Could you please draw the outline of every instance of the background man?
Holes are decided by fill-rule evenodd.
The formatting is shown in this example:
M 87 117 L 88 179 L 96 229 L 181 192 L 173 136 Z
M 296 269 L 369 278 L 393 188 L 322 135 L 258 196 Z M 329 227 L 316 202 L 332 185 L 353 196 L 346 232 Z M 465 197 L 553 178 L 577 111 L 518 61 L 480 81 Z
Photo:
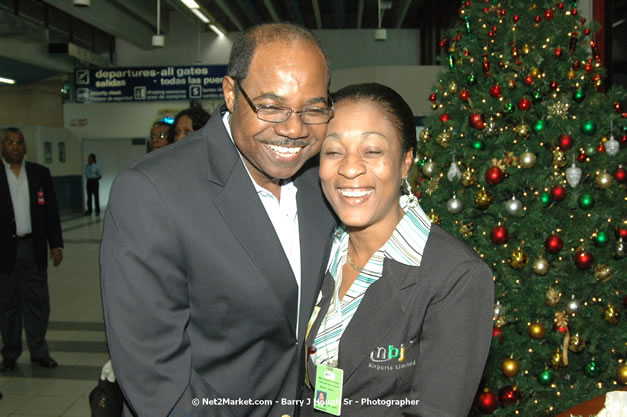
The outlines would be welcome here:
M 99 189 L 99 181 L 102 177 L 100 168 L 96 161 L 96 155 L 92 152 L 88 157 L 88 162 L 85 167 L 87 202 L 87 210 L 84 215 L 92 215 L 92 197 L 93 197 L 96 216 L 100 216 Z
M 63 260 L 63 244 L 58 207 L 49 169 L 41 165 L 24 161 L 26 146 L 22 132 L 16 128 L 9 128 L 4 132 L 2 146 L 3 166 L 0 170 L 0 261 L 0 328 L 3 342 L 2 353 L 3 360 L 0 370 L 4 372 L 13 370 L 22 351 L 22 319 L 32 361 L 46 368 L 54 368 L 58 364 L 49 354 L 48 346 L 45 340 L 50 311 L 50 304 L 47 280 L 47 247 L 50 246 L 50 257 L 56 267 Z
M 201 130 L 157 153 L 151 153 L 118 176 L 113 187 L 105 220 L 101 256 L 101 272 L 107 337 L 115 373 L 130 407 L 123 415 L 151 416 L 242 416 L 251 417 L 293 415 L 294 407 L 281 400 L 299 399 L 304 369 L 303 336 L 319 288 L 326 244 L 336 223 L 321 194 L 316 166 L 305 163 L 318 153 L 332 112 L 328 96 L 329 74 L 326 56 L 317 40 L 307 30 L 290 24 L 270 24 L 249 29 L 233 44 L 227 77 L 223 81 L 225 103 Z M 202 400 L 224 399 L 221 405 L 203 405 Z

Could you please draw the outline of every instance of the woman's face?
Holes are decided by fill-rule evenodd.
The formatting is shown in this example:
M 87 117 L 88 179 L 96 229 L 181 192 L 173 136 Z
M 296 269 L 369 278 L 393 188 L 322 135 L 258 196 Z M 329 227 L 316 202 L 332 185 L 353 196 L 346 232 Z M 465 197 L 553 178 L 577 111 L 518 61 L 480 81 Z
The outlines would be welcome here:
M 335 117 L 329 122 L 327 134 L 323 142 L 320 157 L 320 176 L 325 196 L 342 222 L 351 228 L 365 228 L 374 227 L 388 233 L 395 228 L 402 215 L 399 204 L 401 179 L 407 177 L 412 161 L 411 151 L 405 153 L 401 152 L 401 140 L 398 130 L 390 120 L 390 115 L 382 107 L 370 100 L 364 99 L 357 101 L 347 99 L 335 105 Z
M 150 139 L 151 149 L 154 150 L 161 148 L 168 145 L 167 134 L 168 136 L 169 127 L 165 125 L 154 125 L 151 130 L 151 137 Z
M 178 141 L 182 139 L 194 131 L 192 121 L 190 117 L 185 114 L 178 119 L 174 128 L 174 142 Z

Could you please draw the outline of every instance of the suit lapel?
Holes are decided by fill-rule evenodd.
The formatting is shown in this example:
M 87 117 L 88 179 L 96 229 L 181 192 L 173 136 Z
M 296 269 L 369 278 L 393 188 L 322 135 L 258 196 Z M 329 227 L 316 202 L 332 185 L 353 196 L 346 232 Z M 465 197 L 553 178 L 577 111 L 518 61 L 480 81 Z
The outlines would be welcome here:
M 283 306 L 288 322 L 294 332 L 296 328 L 298 297 L 298 290 L 295 278 L 273 226 L 243 164 L 222 123 L 220 112 L 217 112 L 204 129 L 207 136 L 213 133 L 213 137 L 204 138 L 207 148 L 209 164 L 208 168 L 209 180 L 223 186 L 222 192 L 218 194 L 214 202 L 227 224 L 271 289 L 277 300 Z
M 369 287 L 356 312 L 341 338 L 339 350 L 339 365 L 344 371 L 344 380 L 346 384 L 356 370 L 370 355 L 378 346 L 388 346 L 388 334 L 394 329 L 396 323 L 402 315 L 405 308 L 401 292 L 408 289 L 416 282 L 407 280 L 407 275 L 410 269 L 398 263 L 385 259 L 382 277 Z

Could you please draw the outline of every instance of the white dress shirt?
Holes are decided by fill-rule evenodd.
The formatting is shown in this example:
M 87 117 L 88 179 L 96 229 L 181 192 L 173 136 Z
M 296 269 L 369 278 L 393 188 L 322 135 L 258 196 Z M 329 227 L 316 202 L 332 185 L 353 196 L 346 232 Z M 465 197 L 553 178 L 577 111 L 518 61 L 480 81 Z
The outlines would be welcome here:
M 15 173 L 11 170 L 11 166 L 2 158 L 6 174 L 13 207 L 16 226 L 16 235 L 23 236 L 32 233 L 32 226 L 30 214 L 30 203 L 29 188 L 25 166 L 25 162 L 23 160 L 20 169 L 20 174 L 16 177 Z
M 299 289 L 298 294 L 297 331 L 300 318 L 301 260 L 299 230 L 296 196 L 297 192 L 297 188 L 293 182 L 288 179 L 281 182 L 280 200 L 275 197 L 271 192 L 257 184 L 251 175 L 242 157 L 241 153 L 237 150 L 265 209 L 272 223 L 294 274 Z M 222 119 L 226 129 L 232 141 L 233 139 L 229 123 L 231 113 L 227 111 Z

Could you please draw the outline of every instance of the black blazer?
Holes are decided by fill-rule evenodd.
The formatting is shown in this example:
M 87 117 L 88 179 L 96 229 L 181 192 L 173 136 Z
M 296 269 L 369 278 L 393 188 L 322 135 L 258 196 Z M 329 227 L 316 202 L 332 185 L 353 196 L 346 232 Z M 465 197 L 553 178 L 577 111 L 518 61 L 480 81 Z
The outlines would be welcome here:
M 493 303 L 493 283 L 491 271 L 470 247 L 433 224 L 424 250 L 421 267 L 412 267 L 385 258 L 382 277 L 370 286 L 340 341 L 339 352 L 339 368 L 344 370 L 342 417 L 375 417 L 379 416 L 462 417 L 468 414 L 487 359 L 491 339 Z M 306 340 L 306 346 L 311 346 L 332 299 L 334 279 L 327 273 L 322 288 L 321 309 Z M 330 416 L 325 413 L 314 412 L 312 405 L 314 391 L 306 387 L 301 416 Z M 307 364 L 311 383 L 315 383 L 316 369 L 309 358 Z
M 335 222 L 321 192 L 316 166 L 303 170 L 296 179 L 301 258 L 300 327 L 296 329 L 298 290 L 294 275 L 270 220 L 236 149 L 223 125 L 221 112 L 216 112 L 205 127 L 179 142 L 151 153 L 118 175 L 113 186 L 105 219 L 101 253 L 102 292 L 108 343 L 116 376 L 132 410 L 138 416 L 156 417 L 173 416 L 231 416 L 252 417 L 294 415 L 294 399 L 299 398 L 298 388 L 303 382 L 304 358 L 301 354 L 306 326 L 322 281 L 324 251 Z M 202 402 L 197 407 L 192 404 L 195 397 Z M 124 416 L 132 415 L 127 407 Z
M 50 172 L 48 168 L 32 162 L 24 162 L 28 181 L 30 202 L 30 213 L 32 228 L 34 254 L 38 270 L 43 270 L 47 269 L 48 255 L 48 248 L 59 248 L 63 246 L 61 226 L 57 201 Z M 17 242 L 15 216 L 4 164 L 0 168 L 0 247 L 4 248 L 0 252 L 0 272 L 10 272 L 13 268 L 15 262 Z M 38 195 L 39 191 L 43 192 L 44 199 L 43 204 L 39 204 Z

